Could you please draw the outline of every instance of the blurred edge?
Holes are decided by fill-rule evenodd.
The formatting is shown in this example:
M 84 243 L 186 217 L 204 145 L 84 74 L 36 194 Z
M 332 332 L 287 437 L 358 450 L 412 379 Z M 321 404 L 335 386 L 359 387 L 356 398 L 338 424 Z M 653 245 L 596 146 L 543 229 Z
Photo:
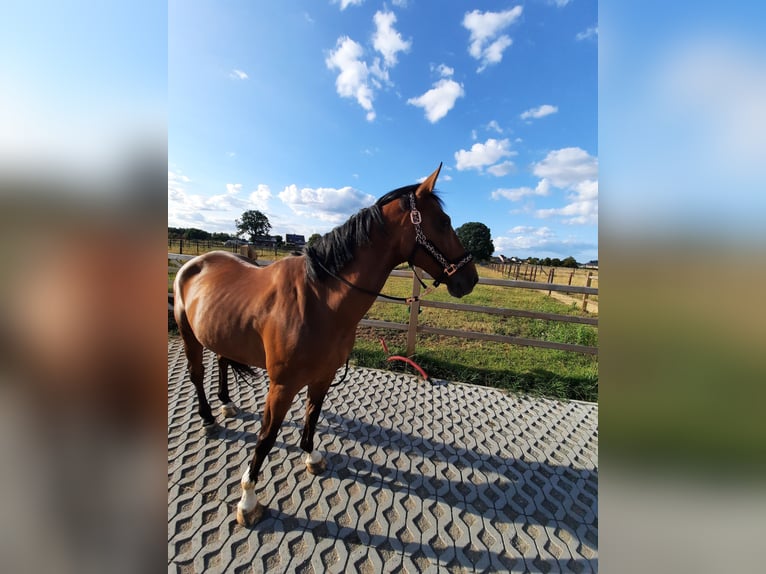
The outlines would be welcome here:
M 763 44 L 751 30 L 765 20 L 762 5 L 730 6 L 722 19 L 712 3 L 687 5 L 646 2 L 638 8 L 611 1 L 599 5 L 601 225 L 601 358 L 600 563 L 606 572 L 760 571 L 756 534 L 764 516 L 764 350 L 763 287 L 764 283 L 763 198 L 763 148 Z M 143 571 L 161 561 L 164 526 L 166 418 L 166 357 L 156 284 L 167 265 L 155 247 L 166 230 L 166 69 L 161 80 L 153 71 L 145 80 L 155 85 L 135 109 L 123 101 L 112 110 L 94 90 L 68 86 L 80 98 L 74 111 L 65 102 L 34 129 L 15 118 L 35 118 L 35 109 L 5 90 L 0 98 L 4 130 L 0 137 L 0 297 L 0 365 L 2 418 L 0 483 L 3 487 L 2 571 L 114 572 Z M 98 21 L 101 12 L 83 2 L 81 24 L 163 63 L 167 63 L 166 6 L 126 2 L 119 17 Z M 83 29 L 69 31 L 52 5 L 49 26 L 56 25 L 56 38 L 79 38 Z M 650 65 L 677 61 L 697 75 L 675 76 L 667 69 L 653 76 Z M 34 1 L 26 18 L 4 17 L 5 23 L 35 20 L 36 43 L 45 29 Z M 22 92 L 27 79 L 2 66 L 3 84 Z M 733 85 L 739 76 L 707 77 L 704 70 L 738 71 L 745 62 L 746 86 Z M 692 65 L 697 47 L 710 65 L 710 53 L 724 56 L 718 67 Z M 670 94 L 651 79 L 682 77 Z M 20 37 L 3 33 L 3 52 L 22 54 L 5 44 Z M 53 61 L 68 44 L 46 46 Z M 105 67 L 83 72 L 97 83 Z M 29 67 L 37 80 L 46 77 L 38 63 Z M 691 49 L 675 59 L 679 43 Z M 95 136 L 75 138 L 79 128 Z M 746 109 L 744 119 L 729 113 Z
M 608 1 L 599 3 L 599 86 L 600 240 L 600 566 L 604 572 L 749 572 L 762 570 L 758 541 L 766 513 L 764 474 L 766 467 L 766 429 L 762 412 L 766 397 L 766 316 L 763 311 L 766 275 L 766 203 L 763 192 L 766 151 L 766 53 L 757 22 L 764 22 L 766 10 L 762 4 L 662 3 L 652 1 L 636 4 Z
M 0 52 L 9 57 L 0 60 L 0 140 L 0 394 L 0 490 L 3 494 L 3 512 L 0 518 L 0 570 L 7 572 L 138 572 L 163 567 L 166 488 L 166 353 L 162 298 L 156 286 L 165 282 L 166 260 L 157 249 L 166 235 L 167 101 L 167 6 L 148 2 L 58 4 L 34 1 L 6 5 L 0 27 Z

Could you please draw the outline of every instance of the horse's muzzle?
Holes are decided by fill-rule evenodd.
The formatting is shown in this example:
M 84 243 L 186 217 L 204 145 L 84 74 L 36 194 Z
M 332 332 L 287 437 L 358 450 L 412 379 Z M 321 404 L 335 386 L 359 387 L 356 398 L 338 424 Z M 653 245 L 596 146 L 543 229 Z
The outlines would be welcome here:
M 478 282 L 479 278 L 474 266 L 471 265 L 460 272 L 450 277 L 447 283 L 447 288 L 450 295 L 457 298 L 460 298 L 470 293 Z

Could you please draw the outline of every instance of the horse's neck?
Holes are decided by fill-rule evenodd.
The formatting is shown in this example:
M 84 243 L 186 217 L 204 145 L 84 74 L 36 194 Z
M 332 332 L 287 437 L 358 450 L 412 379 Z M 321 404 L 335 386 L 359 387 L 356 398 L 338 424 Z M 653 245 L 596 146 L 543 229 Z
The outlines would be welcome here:
M 356 289 L 343 284 L 339 285 L 339 290 L 334 298 L 337 310 L 350 319 L 354 325 L 360 320 L 375 301 L 375 296 L 364 292 L 363 290 L 380 293 L 384 286 L 391 272 L 401 261 L 401 257 L 389 249 L 382 249 L 378 246 L 372 244 L 358 249 L 353 261 L 348 264 L 339 274 L 343 279 L 362 289 Z

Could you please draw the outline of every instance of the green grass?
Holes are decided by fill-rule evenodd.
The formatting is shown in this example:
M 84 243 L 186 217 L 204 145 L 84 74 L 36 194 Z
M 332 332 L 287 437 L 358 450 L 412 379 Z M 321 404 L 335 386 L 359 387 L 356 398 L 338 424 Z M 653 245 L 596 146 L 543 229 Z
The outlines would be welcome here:
M 418 335 L 416 353 L 413 358 L 432 377 L 489 386 L 519 393 L 562 399 L 598 401 L 598 357 L 570 352 L 430 335 Z M 598 346 L 597 329 L 591 326 L 514 317 L 502 317 L 479 313 L 422 307 L 418 323 L 435 327 L 465 330 L 592 346 Z M 468 304 L 539 311 L 568 315 L 580 315 L 581 311 L 552 299 L 544 292 L 483 285 L 477 285 L 472 293 L 458 302 Z M 392 354 L 405 355 L 407 334 L 386 329 L 360 328 L 352 357 L 357 365 L 378 368 L 412 369 L 401 363 L 387 363 L 379 337 L 384 338 Z M 405 305 L 375 303 L 366 318 L 402 323 L 408 322 L 409 310 Z M 403 296 L 410 292 L 411 279 L 391 278 L 383 291 L 388 294 Z M 455 301 L 443 287 L 429 295 L 427 299 L 441 301 Z

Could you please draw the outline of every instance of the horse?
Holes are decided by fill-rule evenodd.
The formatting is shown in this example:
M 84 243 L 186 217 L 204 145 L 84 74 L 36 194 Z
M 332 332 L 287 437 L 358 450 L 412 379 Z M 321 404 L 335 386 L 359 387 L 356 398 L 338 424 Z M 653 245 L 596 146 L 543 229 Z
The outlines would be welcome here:
M 237 523 L 247 527 L 256 521 L 255 485 L 263 462 L 273 446 L 284 418 L 296 394 L 307 386 L 307 401 L 300 447 L 306 454 L 304 461 L 310 474 L 320 474 L 327 468 L 322 454 L 314 449 L 314 434 L 324 398 L 339 368 L 348 360 L 354 343 L 357 325 L 380 293 L 392 269 L 406 261 L 421 268 L 437 279 L 434 284 L 445 283 L 450 294 L 458 298 L 470 293 L 479 279 L 472 256 L 462 246 L 434 189 L 442 164 L 424 182 L 394 189 L 297 254 L 260 268 L 247 258 L 222 251 L 209 252 L 188 261 L 178 272 L 174 284 L 174 314 L 183 343 L 191 380 L 196 390 L 199 414 L 208 433 L 214 431 L 217 425 L 203 388 L 203 347 L 216 353 L 219 370 L 218 392 L 223 418 L 236 416 L 238 409 L 229 396 L 227 381 L 228 369 L 266 368 L 270 380 L 255 452 L 241 479 L 242 496 L 237 506 Z

